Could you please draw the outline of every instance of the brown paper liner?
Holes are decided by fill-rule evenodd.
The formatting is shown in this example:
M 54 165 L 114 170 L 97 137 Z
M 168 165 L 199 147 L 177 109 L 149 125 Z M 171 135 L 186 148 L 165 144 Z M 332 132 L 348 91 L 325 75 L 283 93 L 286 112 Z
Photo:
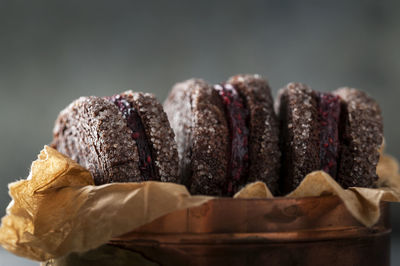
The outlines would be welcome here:
M 37 159 L 32 165 L 30 174 L 27 180 L 20 180 L 9 185 L 10 195 L 13 199 L 7 209 L 7 215 L 3 217 L 0 229 L 0 243 L 4 248 L 17 255 L 40 261 L 60 257 L 75 251 L 87 251 L 100 246 L 113 238 L 127 233 L 160 217 L 172 212 L 201 205 L 214 197 L 202 196 L 191 196 L 185 187 L 177 184 L 156 182 L 130 183 L 117 183 L 98 186 L 94 186 L 90 173 L 78 164 L 46 145 Z M 391 156 L 383 155 L 377 170 L 380 177 L 378 189 L 356 188 L 343 189 L 327 174 L 321 171 L 310 173 L 295 191 L 289 194 L 288 197 L 301 197 L 327 195 L 336 195 L 341 198 L 351 214 L 364 225 L 369 227 L 376 223 L 380 216 L 379 201 L 400 201 L 400 179 L 397 162 Z M 273 196 L 265 184 L 260 181 L 248 185 L 236 194 L 234 198 L 272 198 Z

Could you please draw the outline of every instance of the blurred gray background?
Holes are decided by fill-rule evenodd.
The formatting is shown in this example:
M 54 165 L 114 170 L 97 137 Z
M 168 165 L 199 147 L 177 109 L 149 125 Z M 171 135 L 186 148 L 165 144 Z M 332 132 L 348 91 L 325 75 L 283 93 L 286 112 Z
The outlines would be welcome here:
M 293 80 L 306 83 L 318 90 L 330 90 L 342 86 L 351 86 L 365 90 L 379 102 L 383 110 L 385 121 L 385 134 L 389 153 L 400 159 L 399 99 L 400 95 L 400 1 L 333 1 L 323 4 L 318 1 L 151 1 L 1 1 L 0 7 L 0 215 L 4 215 L 9 200 L 7 183 L 27 177 L 30 165 L 44 145 L 51 141 L 53 124 L 60 110 L 76 98 L 83 95 L 107 96 L 127 88 L 155 93 L 162 102 L 174 83 L 193 77 L 203 78 L 212 83 L 220 82 L 237 73 L 259 73 L 268 79 L 275 95 L 278 89 Z M 400 235 L 400 206 L 393 209 L 394 242 Z

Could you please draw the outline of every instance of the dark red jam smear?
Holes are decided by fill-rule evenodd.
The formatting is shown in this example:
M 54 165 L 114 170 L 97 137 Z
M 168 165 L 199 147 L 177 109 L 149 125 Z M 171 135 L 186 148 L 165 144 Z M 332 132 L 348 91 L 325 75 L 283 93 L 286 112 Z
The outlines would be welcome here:
M 149 145 L 142 121 L 138 113 L 131 103 L 124 98 L 120 95 L 116 95 L 109 98 L 108 99 L 116 105 L 122 113 L 127 125 L 132 131 L 131 137 L 135 140 L 137 145 L 139 156 L 139 166 L 142 176 L 144 180 L 157 180 L 157 173 L 155 167 L 153 163 L 152 152 L 151 146 Z
M 227 180 L 226 195 L 233 195 L 240 187 L 240 186 L 245 184 L 249 165 L 248 146 L 249 130 L 247 124 L 249 117 L 248 111 L 242 98 L 231 84 L 223 84 L 221 85 L 215 85 L 214 88 L 219 94 L 223 102 L 230 132 L 230 140 L 231 142 L 228 168 L 227 173 Z
M 319 93 L 319 104 L 318 108 L 320 120 L 320 151 L 321 169 L 328 173 L 335 179 L 337 174 L 337 169 L 339 141 L 339 123 L 341 106 L 340 101 L 340 97 L 334 95 L 330 93 Z

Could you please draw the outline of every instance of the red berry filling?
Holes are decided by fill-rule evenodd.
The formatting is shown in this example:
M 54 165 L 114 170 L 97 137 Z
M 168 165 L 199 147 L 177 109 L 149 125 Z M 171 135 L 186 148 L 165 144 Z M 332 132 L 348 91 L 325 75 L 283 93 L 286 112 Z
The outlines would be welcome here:
M 339 124 L 341 105 L 339 96 L 335 96 L 330 93 L 319 93 L 319 102 L 318 106 L 320 127 L 320 153 L 321 169 L 328 173 L 334 178 L 336 178 L 337 172 L 338 151 L 339 143 Z
M 157 180 L 157 173 L 154 166 L 152 156 L 152 150 L 147 138 L 142 121 L 138 113 L 131 103 L 119 95 L 115 95 L 107 99 L 114 103 L 122 113 L 127 125 L 132 131 L 131 137 L 135 140 L 138 149 L 139 157 L 139 166 L 142 176 L 146 180 Z
M 249 130 L 247 124 L 249 117 L 248 111 L 246 108 L 244 100 L 232 85 L 226 84 L 213 86 L 219 94 L 223 103 L 230 133 L 230 139 L 231 143 L 230 148 L 229 161 L 227 173 L 226 195 L 231 195 L 239 189 L 241 185 L 245 185 L 249 162 L 248 157 L 248 146 Z

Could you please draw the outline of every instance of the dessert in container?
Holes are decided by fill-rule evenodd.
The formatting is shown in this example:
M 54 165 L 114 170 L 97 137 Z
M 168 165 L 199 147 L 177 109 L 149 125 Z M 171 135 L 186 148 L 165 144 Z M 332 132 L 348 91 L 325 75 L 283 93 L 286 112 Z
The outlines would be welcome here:
M 248 185 L 232 198 L 217 198 L 206 196 L 191 196 L 183 185 L 151 181 L 139 183 L 118 183 L 95 186 L 87 170 L 50 147 L 46 147 L 32 165 L 30 178 L 10 184 L 10 194 L 14 201 L 8 208 L 0 229 L 0 244 L 13 253 L 51 265 L 111 265 L 130 265 L 135 262 L 139 265 L 215 265 L 224 262 L 233 265 L 259 265 L 266 262 L 270 265 L 293 265 L 295 260 L 297 265 L 316 265 L 322 261 L 328 265 L 378 265 L 388 265 L 390 254 L 390 231 L 388 201 L 399 201 L 399 182 L 398 167 L 394 159 L 384 155 L 378 170 L 380 174 L 380 189 L 356 188 L 343 189 L 327 174 L 321 171 L 309 174 L 295 191 L 286 197 L 273 198 L 265 184 L 260 182 Z
M 197 169 L 201 170 L 190 183 L 199 185 L 176 184 L 178 168 L 178 154 L 167 118 L 153 96 L 128 92 L 110 98 L 82 97 L 61 112 L 55 128 L 55 140 L 50 147 L 46 145 L 33 164 L 28 178 L 10 184 L 9 189 L 12 200 L 0 228 L 0 245 L 15 254 L 39 261 L 44 265 L 309 265 L 390 265 L 390 218 L 388 202 L 400 202 L 400 176 L 397 161 L 377 150 L 382 140 L 379 108 L 373 108 L 362 99 L 361 104 L 376 115 L 371 124 L 377 136 L 372 143 L 373 133 L 363 140 L 363 147 L 371 151 L 370 165 L 355 162 L 369 153 L 346 154 L 351 159 L 349 175 L 344 176 L 345 170 L 342 163 L 341 179 L 354 181 L 352 174 L 360 169 L 367 169 L 358 178 L 369 183 L 344 183 L 337 179 L 335 171 L 327 171 L 336 165 L 331 163 L 338 157 L 338 135 L 337 114 L 326 114 L 328 130 L 321 130 L 323 137 L 315 141 L 318 145 L 311 151 L 320 151 L 320 155 L 307 157 L 328 167 L 302 168 L 284 197 L 273 197 L 278 194 L 278 182 L 254 175 L 265 165 L 271 168 L 276 177 L 279 163 L 266 159 L 253 161 L 252 176 L 237 165 L 235 161 L 220 165 L 215 159 L 223 156 L 211 156 L 210 165 L 236 170 L 232 176 L 221 171 L 220 179 L 228 178 L 227 186 L 196 178 L 212 178 L 211 170 Z M 237 111 L 237 125 L 228 130 L 244 135 L 244 104 L 237 97 L 231 83 L 227 83 L 212 90 L 206 86 L 204 90 L 211 95 L 210 106 L 220 93 L 233 111 Z M 268 85 L 257 76 L 238 76 L 238 82 L 245 82 L 251 90 L 269 91 Z M 113 138 L 116 124 L 125 129 L 126 142 L 138 151 L 117 142 L 122 138 Z M 339 108 L 338 98 L 332 95 L 318 94 L 323 108 L 328 107 L 323 99 Z M 294 84 L 287 88 L 302 95 L 315 92 Z M 162 137 L 157 125 L 165 125 L 166 147 L 160 148 Z M 206 138 L 207 134 L 200 134 L 203 138 L 193 138 L 194 142 L 213 139 L 215 148 L 220 146 L 216 138 Z M 272 98 L 264 98 L 265 104 L 273 115 Z M 237 139 L 241 144 L 236 147 L 248 147 L 247 136 Z M 281 144 L 289 143 L 287 152 L 292 148 L 290 138 L 280 137 Z M 154 108 L 149 114 L 143 99 L 151 101 Z M 127 159 L 117 150 L 129 150 L 132 156 Z M 278 134 L 274 131 L 274 147 L 278 150 Z M 194 157 L 189 160 L 194 165 L 205 157 Z M 242 158 L 245 166 L 249 157 L 245 149 Z M 190 156 L 196 148 L 183 146 Z M 294 125 L 301 128 L 306 124 L 301 121 Z M 302 160 L 292 161 L 303 167 Z M 149 141 L 143 137 L 153 132 Z M 182 147 L 178 147 L 179 155 L 182 159 Z M 196 128 L 190 122 L 185 128 Z M 358 91 L 346 89 L 352 95 Z M 279 153 L 271 157 L 278 161 Z M 380 155 L 380 165 L 374 171 Z M 149 124 L 136 123 L 141 119 Z M 291 155 L 287 158 L 304 158 Z M 297 110 L 297 105 L 287 110 Z M 203 115 L 208 112 L 198 108 Z M 357 128 L 350 133 L 359 133 Z M 322 156 L 329 151 L 331 156 Z M 232 135 L 223 134 L 225 139 Z M 201 121 L 208 121 L 205 115 Z M 210 145 L 203 152 L 212 149 Z

